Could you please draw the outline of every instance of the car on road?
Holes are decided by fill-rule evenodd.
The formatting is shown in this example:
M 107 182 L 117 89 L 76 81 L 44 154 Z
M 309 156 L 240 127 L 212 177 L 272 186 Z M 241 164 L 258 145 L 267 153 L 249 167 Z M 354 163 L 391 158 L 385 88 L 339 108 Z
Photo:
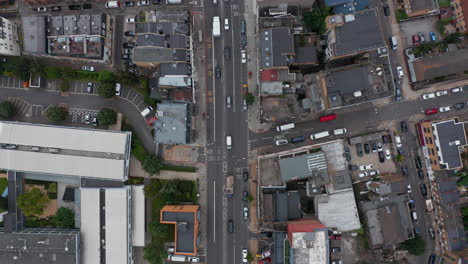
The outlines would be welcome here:
M 327 114 L 329 115 L 321 116 L 319 117 L 319 121 L 322 122 L 326 122 L 336 120 L 338 115 L 336 114 Z
M 276 140 L 275 143 L 277 146 L 284 145 L 288 144 L 288 140 L 286 139 L 279 139 L 281 140 Z
M 428 230 L 429 235 L 430 239 L 434 240 L 435 238 L 435 232 L 433 228 L 431 227 L 429 227 Z
M 233 220 L 228 220 L 228 231 L 229 233 L 233 233 L 234 231 L 234 224 Z
M 126 21 L 128 23 L 135 23 L 135 18 L 127 18 Z
M 243 216 L 244 220 L 247 220 L 249 216 L 249 210 L 247 206 L 244 206 L 243 209 Z
M 430 40 L 432 41 L 436 41 L 437 40 L 436 36 L 434 32 L 429 32 Z
M 366 165 L 362 165 L 358 168 L 362 171 L 367 170 L 369 170 L 373 168 L 373 165 L 372 164 L 368 164 Z
M 454 103 L 454 108 L 455 110 L 459 110 L 465 107 L 465 103 L 456 103 L 455 105 Z
M 401 66 L 399 66 L 396 68 L 398 76 L 401 80 L 403 78 L 404 74 Z
M 243 181 L 246 182 L 248 181 L 249 175 L 248 171 L 243 171 Z
M 359 178 L 366 177 L 368 176 L 368 172 L 359 172 L 358 174 Z
M 38 8 L 33 8 L 33 11 L 42 12 L 46 12 L 47 10 L 47 8 L 45 7 L 36 7 Z
M 435 262 L 436 256 L 433 254 L 431 254 L 428 261 L 428 264 L 434 264 Z
M 247 64 L 247 55 L 245 50 L 241 50 L 241 62 L 245 64 L 246 62 Z
M 383 4 L 383 9 L 385 16 L 390 16 L 390 12 L 388 4 L 384 3 L 386 4 Z
M 404 176 L 408 175 L 408 170 L 407 166 L 403 166 L 401 167 L 402 173 L 403 177 Z
M 396 145 L 398 148 L 403 146 L 402 145 L 402 144 L 400 136 L 395 136 L 395 141 Z
M 91 124 L 91 118 L 89 114 L 86 114 L 84 118 L 85 125 L 86 124 L 88 125 Z
M 416 156 L 415 159 L 415 166 L 417 169 L 421 169 L 422 167 L 422 162 L 419 156 Z
M 412 37 L 413 45 L 415 46 L 419 46 L 421 43 L 418 35 L 413 35 Z
M 424 178 L 424 174 L 423 170 L 419 169 L 418 172 L 418 176 L 422 181 Z
M 385 155 L 387 160 L 390 160 L 391 158 L 391 154 L 389 149 L 385 149 Z
M 247 259 L 248 252 L 246 248 L 245 247 L 242 251 L 242 261 L 243 263 L 247 263 L 248 262 Z
M 453 94 L 461 92 L 463 92 L 463 87 L 454 87 L 456 88 L 452 88 L 451 91 Z
M 121 84 L 119 83 L 115 83 L 115 95 L 120 96 L 121 94 Z
M 126 36 L 135 36 L 135 33 L 132 31 L 125 31 L 124 34 Z
M 370 148 L 369 144 L 365 143 L 364 146 L 364 150 L 366 154 L 369 154 L 370 152 Z
M 408 131 L 408 127 L 406 121 L 401 121 L 400 126 L 401 124 L 401 130 L 404 134 L 405 133 Z
M 449 93 L 445 90 L 441 91 L 436 92 L 436 96 L 438 97 L 443 96 L 448 94 Z
M 421 32 L 419 32 L 418 35 L 419 39 L 421 44 L 425 42 L 424 34 Z
M 94 83 L 90 82 L 88 82 L 87 85 L 87 93 L 93 93 L 93 91 Z
M 440 107 L 439 110 L 440 113 L 447 112 L 451 110 L 451 107 L 449 106 L 442 106 L 444 107 Z
M 137 6 L 149 6 L 150 4 L 148 0 L 141 0 L 137 1 Z
M 221 68 L 219 65 L 215 67 L 215 77 L 219 79 L 219 77 L 220 79 L 222 75 Z
M 84 71 L 88 71 L 93 72 L 95 71 L 95 68 L 92 66 L 82 66 L 82 70 Z
M 298 143 L 302 142 L 306 140 L 306 137 L 304 136 L 297 136 L 299 137 L 295 137 L 291 139 L 291 143 Z M 349 149 L 348 150 L 349 152 Z
M 430 108 L 432 109 L 428 109 L 424 111 L 426 116 L 427 115 L 437 114 L 438 112 L 437 108 Z
M 232 107 L 231 102 L 231 96 L 227 96 L 226 99 L 226 108 L 230 109 Z
M 338 135 L 342 135 L 347 133 L 347 129 L 345 128 L 339 128 L 341 129 L 337 129 L 333 130 L 333 134 L 336 136 Z
M 428 94 L 423 94 L 422 97 L 424 100 L 431 99 L 435 98 L 435 93 L 426 93 Z
M 231 55 L 231 48 L 229 47 L 225 47 L 224 50 L 224 58 L 226 59 L 230 59 Z
M 230 26 L 229 25 L 229 20 L 230 19 L 226 18 L 224 20 L 224 28 L 225 30 L 229 30 Z
M 378 153 L 379 161 L 382 163 L 386 162 L 385 161 L 385 155 L 383 151 L 379 151 Z
M 247 110 L 248 106 L 245 96 L 242 101 L 242 108 L 244 111 Z
M 423 183 L 421 183 L 420 186 L 421 193 L 423 196 L 427 196 L 427 188 L 425 184 Z
M 248 192 L 247 191 L 243 191 L 242 201 L 243 199 L 243 201 L 247 201 L 248 197 Z
M 51 9 L 52 12 L 56 12 L 61 11 L 61 7 L 59 6 L 52 6 Z
M 362 143 L 361 145 L 361 143 L 357 143 L 356 146 L 357 155 L 360 157 L 364 156 L 363 155 Z

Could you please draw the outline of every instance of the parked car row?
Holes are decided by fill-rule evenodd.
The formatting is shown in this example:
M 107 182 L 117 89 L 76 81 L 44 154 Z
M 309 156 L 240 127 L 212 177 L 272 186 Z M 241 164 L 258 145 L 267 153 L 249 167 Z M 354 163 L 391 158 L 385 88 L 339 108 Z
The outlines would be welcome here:
M 430 93 L 423 94 L 422 97 L 424 100 L 433 99 L 437 97 L 448 95 L 448 91 L 446 90 L 441 90 L 443 91 L 439 91 Z M 464 89 L 461 85 L 460 87 L 457 87 L 453 88 L 450 90 L 452 94 L 456 94 L 464 91 Z
M 412 37 L 412 41 L 414 46 L 418 46 L 424 43 L 425 41 L 424 33 L 420 32 L 416 34 L 418 35 L 413 35 Z M 435 41 L 437 40 L 436 36 L 434 32 L 429 32 L 429 37 L 430 41 Z

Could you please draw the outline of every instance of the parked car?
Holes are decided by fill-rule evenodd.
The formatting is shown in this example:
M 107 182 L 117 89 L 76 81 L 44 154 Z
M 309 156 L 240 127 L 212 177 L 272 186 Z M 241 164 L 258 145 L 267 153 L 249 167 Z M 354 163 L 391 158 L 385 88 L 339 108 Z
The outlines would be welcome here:
M 436 36 L 434 32 L 429 32 L 430 40 L 432 41 L 436 41 L 437 40 Z
M 149 6 L 149 1 L 147 0 L 139 0 L 141 1 L 137 1 L 137 6 Z
M 401 121 L 400 125 L 401 123 L 401 131 L 405 133 L 409 130 L 408 129 L 406 121 Z
M 97 117 L 93 117 L 92 120 L 92 125 L 96 127 L 98 126 L 98 121 Z
M 229 20 L 230 19 L 226 18 L 224 20 L 224 28 L 225 30 L 229 30 L 230 26 L 229 24 Z
M 413 35 L 412 37 L 413 45 L 415 46 L 419 46 L 421 44 L 420 41 L 420 40 L 418 35 Z
M 340 247 L 332 247 L 331 250 L 333 252 L 340 252 L 341 251 Z
M 431 227 L 429 227 L 428 230 L 429 235 L 430 239 L 434 240 L 435 238 L 435 232 L 433 228 Z
M 281 140 L 276 140 L 275 143 L 277 146 L 288 144 L 288 140 L 286 139 L 279 139 Z
M 132 42 L 125 42 L 123 45 L 124 48 L 134 48 L 135 44 Z
M 364 156 L 363 155 L 362 143 L 361 145 L 361 143 L 357 143 L 356 146 L 357 155 L 360 157 Z
M 402 144 L 400 136 L 395 136 L 395 143 L 397 147 L 398 148 L 402 147 Z
M 79 5 L 69 5 L 69 9 L 72 10 L 81 10 L 81 6 Z
M 93 91 L 94 83 L 90 82 L 88 82 L 87 85 L 87 92 L 89 93 L 93 93 Z
M 90 123 L 91 125 L 91 118 L 89 114 L 86 114 L 84 120 L 85 124 L 89 125 Z
M 438 113 L 438 112 L 437 108 L 433 108 L 425 110 L 425 114 L 428 115 L 430 115 Z
M 247 191 L 243 191 L 242 201 L 243 199 L 243 201 L 247 201 L 248 197 L 248 192 Z
M 59 6 L 53 6 L 52 8 L 51 6 L 51 11 L 54 12 L 61 11 L 61 7 Z
M 267 264 L 271 263 L 271 258 L 269 257 L 262 259 L 259 261 L 258 260 L 258 264 Z
M 401 167 L 402 173 L 403 176 L 407 176 L 408 174 L 408 170 L 407 166 L 403 166 Z
M 373 153 L 377 152 L 377 144 L 374 140 L 372 143 L 371 141 L 371 150 Z
M 370 152 L 370 148 L 369 144 L 365 143 L 364 146 L 364 150 L 366 154 L 369 154 Z
M 243 216 L 244 220 L 247 220 L 249 216 L 249 210 L 247 206 L 244 206 L 243 209 Z
M 378 152 L 382 152 L 383 150 L 382 142 L 381 144 L 380 141 L 377 145 L 377 148 Z
M 463 87 L 454 87 L 456 88 L 452 88 L 451 91 L 453 94 L 461 92 L 463 92 Z
M 115 95 L 120 96 L 121 94 L 121 84 L 119 83 L 115 83 Z
M 379 161 L 382 163 L 386 162 L 385 161 L 385 155 L 383 151 L 379 151 L 378 153 Z
M 247 64 L 247 55 L 245 50 L 241 50 L 241 62 L 245 64 L 246 62 Z
M 431 254 L 428 261 L 428 264 L 434 264 L 435 262 L 436 256 L 433 254 Z
M 455 110 L 459 110 L 463 108 L 464 108 L 465 104 L 466 103 L 456 103 L 455 105 L 454 103 L 454 108 Z
M 135 36 L 135 33 L 132 31 L 125 31 L 124 34 L 126 36 Z
M 128 23 L 135 23 L 135 18 L 127 18 L 126 21 Z
M 152 3 L 154 5 L 161 5 L 162 4 L 162 0 L 153 0 Z
M 419 156 L 416 156 L 415 159 L 415 166 L 417 169 L 421 169 L 422 167 L 422 162 Z
M 124 60 L 129 60 L 130 58 L 130 54 L 122 54 L 121 58 Z
M 359 178 L 367 177 L 368 176 L 368 172 L 359 172 L 358 174 Z
M 423 94 L 422 97 L 424 100 L 431 99 L 435 98 L 435 93 L 429 93 L 427 94 Z
M 243 171 L 243 181 L 246 182 L 248 181 L 249 175 L 248 171 Z
M 419 39 L 421 44 L 425 42 L 425 40 L 424 36 L 422 32 L 419 32 L 418 35 Z
M 390 12 L 388 4 L 384 3 L 386 4 L 383 4 L 383 9 L 385 16 L 390 16 Z
M 367 170 L 369 170 L 373 168 L 373 165 L 372 164 L 368 164 L 366 165 L 362 165 L 358 168 L 362 171 Z
M 391 158 L 391 154 L 389 149 L 385 149 L 385 155 L 387 160 L 390 160 Z
M 396 68 L 398 76 L 401 80 L 403 78 L 404 74 L 401 66 L 399 66 Z
M 84 4 L 82 5 L 83 9 L 92 9 L 92 5 L 88 3 L 89 4 Z
M 449 106 L 442 106 L 444 107 L 440 107 L 439 110 L 440 113 L 447 112 L 451 110 L 451 107 Z
M 380 174 L 380 171 L 378 170 L 373 170 L 375 171 L 371 171 L 369 172 L 369 176 L 373 177 L 371 176 L 376 176 Z
M 123 4 L 124 7 L 131 7 L 135 6 L 135 5 L 134 1 L 125 1 Z
M 247 263 L 247 260 L 248 252 L 246 248 L 245 247 L 242 251 L 242 261 L 243 263 Z
M 447 95 L 449 93 L 445 90 L 441 91 L 436 92 L 436 96 L 440 97 L 441 96 Z
M 350 151 L 348 147 L 343 148 L 345 149 L 345 157 L 347 161 L 350 161 L 351 159 L 351 155 Z
M 334 234 L 336 235 L 332 235 L 331 238 L 330 236 L 331 240 L 341 240 L 341 235 L 340 235 Z
M 95 71 L 95 68 L 92 66 L 82 66 L 82 70 L 84 71 L 88 71 L 93 72 Z
M 421 180 L 424 179 L 424 174 L 423 170 L 419 169 L 418 172 L 418 176 Z
M 421 184 L 420 185 L 421 193 L 423 196 L 427 196 L 427 188 L 425 184 L 423 183 Z
M 384 144 L 388 144 L 389 143 L 388 136 L 387 135 L 383 135 L 382 138 L 382 143 Z
M 47 10 L 47 8 L 45 7 L 36 7 L 38 8 L 33 8 L 33 11 L 42 12 L 46 12 Z

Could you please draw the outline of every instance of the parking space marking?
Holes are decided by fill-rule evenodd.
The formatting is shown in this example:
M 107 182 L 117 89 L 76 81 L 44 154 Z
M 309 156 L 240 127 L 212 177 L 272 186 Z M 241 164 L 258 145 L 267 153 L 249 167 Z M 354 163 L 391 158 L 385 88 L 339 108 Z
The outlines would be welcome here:
M 131 100 L 132 104 L 134 101 L 138 96 L 138 94 L 136 93 L 132 101 Z
M 23 99 L 14 97 L 9 97 L 8 100 L 9 101 L 11 102 L 16 110 L 16 112 L 28 117 L 32 116 L 31 115 L 31 108 L 32 108 L 31 104 L 27 102 Z
M 43 110 L 43 106 L 41 105 L 32 105 L 31 109 L 31 113 L 32 117 L 38 118 L 42 118 Z
M 92 117 L 96 117 L 99 111 L 97 110 L 88 109 L 76 108 L 71 108 L 68 110 L 68 114 L 72 117 L 72 122 L 75 123 L 84 123 L 85 121 L 85 117 L 86 115 L 90 115 Z

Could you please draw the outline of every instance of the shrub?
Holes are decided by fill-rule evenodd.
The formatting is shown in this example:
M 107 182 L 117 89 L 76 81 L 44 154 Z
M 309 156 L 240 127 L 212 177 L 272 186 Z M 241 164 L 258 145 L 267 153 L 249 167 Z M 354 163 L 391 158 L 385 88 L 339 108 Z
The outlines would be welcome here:
M 396 17 L 398 21 L 400 21 L 408 18 L 408 16 L 405 10 L 403 9 L 398 9 L 396 12 Z
M 155 175 L 154 174 L 158 175 L 162 167 L 162 163 L 160 157 L 159 157 L 154 154 L 147 154 L 142 163 L 142 165 L 143 169 L 151 175 Z
M 55 224 L 56 228 L 74 228 L 75 226 L 75 217 L 74 213 L 71 209 L 63 207 L 62 207 L 57 210 L 57 211 L 55 219 Z
M 4 101 L 0 103 L 0 117 L 3 118 L 8 119 L 12 117 L 14 113 L 14 106 L 11 102 L 7 101 Z
M 400 245 L 401 248 L 408 251 L 410 254 L 414 255 L 419 256 L 423 255 L 425 251 L 425 247 L 426 243 L 419 235 L 416 235 L 415 238 L 408 240 L 407 240 Z
M 62 73 L 60 68 L 54 67 L 46 67 L 44 71 L 45 71 L 46 77 L 46 78 L 51 79 L 58 79 L 62 77 Z
M 18 207 L 22 210 L 24 215 L 27 216 L 39 215 L 43 213 L 43 210 L 47 204 L 49 200 L 46 196 L 41 190 L 37 188 L 34 188 L 29 191 L 28 191 L 23 194 L 19 195 L 17 199 Z
M 49 120 L 55 122 L 61 121 L 65 120 L 67 113 L 67 109 L 63 107 L 57 106 L 53 106 L 49 108 L 48 108 L 46 112 L 45 113 L 45 117 Z
M 113 109 L 107 108 L 103 108 L 105 109 L 100 110 L 97 117 L 101 125 L 111 125 L 116 123 L 117 118 L 117 114 Z
M 251 93 L 247 93 L 246 97 L 246 101 L 248 105 L 252 105 L 254 103 L 255 99 L 254 95 Z
M 115 96 L 115 83 L 113 82 L 102 82 L 98 85 L 97 90 L 97 94 L 106 98 L 110 98 L 114 96 Z
M 313 32 L 320 34 L 324 34 L 326 31 L 326 25 L 325 18 L 330 14 L 331 8 L 329 7 L 317 7 L 319 8 L 315 8 L 311 11 L 305 12 L 303 15 L 303 20 L 308 29 L 312 31 Z
M 68 80 L 62 79 L 60 85 L 60 90 L 63 92 L 68 92 L 70 88 L 70 82 Z
M 53 182 L 54 183 L 49 184 L 48 189 L 47 187 L 48 192 L 55 193 L 57 193 L 57 183 Z

